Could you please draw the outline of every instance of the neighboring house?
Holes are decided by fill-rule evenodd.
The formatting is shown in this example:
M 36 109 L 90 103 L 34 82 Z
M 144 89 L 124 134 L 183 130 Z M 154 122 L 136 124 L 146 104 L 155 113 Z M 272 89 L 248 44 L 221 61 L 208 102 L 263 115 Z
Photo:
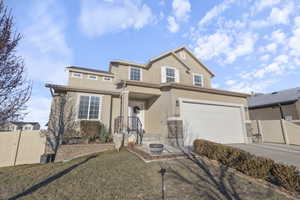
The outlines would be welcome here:
M 109 71 L 97 70 L 71 66 L 67 68 L 70 77 L 67 85 L 60 85 L 46 84 L 46 88 L 50 88 L 53 98 L 50 119 L 58 119 L 58 114 L 52 110 L 62 94 L 66 94 L 73 100 L 68 102 L 76 107 L 75 121 L 86 120 L 99 120 L 107 126 L 112 133 L 131 130 L 141 126 L 145 133 L 144 136 L 148 141 L 173 142 L 175 136 L 184 137 L 184 145 L 191 145 L 196 137 L 223 143 L 243 143 L 248 142 L 245 125 L 245 121 L 248 120 L 247 101 L 248 94 L 233 92 L 211 88 L 211 80 L 215 75 L 184 46 L 153 58 L 147 64 L 140 64 L 126 61 L 114 60 L 110 62 Z
M 250 117 L 251 120 L 276 120 L 280 119 L 293 120 L 300 120 L 300 87 L 295 88 L 274 92 L 266 94 L 255 94 L 248 98 L 248 102 Z
M 9 131 L 26 130 L 39 130 L 40 128 L 40 124 L 37 122 L 8 122 L 8 123 L 2 126 L 1 126 L 0 130 L 3 131 Z

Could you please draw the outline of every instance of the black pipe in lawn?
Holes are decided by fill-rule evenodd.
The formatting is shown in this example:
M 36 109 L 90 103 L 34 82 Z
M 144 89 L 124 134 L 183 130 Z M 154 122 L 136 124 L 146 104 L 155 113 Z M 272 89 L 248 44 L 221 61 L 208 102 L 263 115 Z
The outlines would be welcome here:
M 161 187 L 162 191 L 162 200 L 165 200 L 165 187 L 164 180 L 164 176 L 166 172 L 166 169 L 165 168 L 161 168 L 159 172 L 161 174 L 162 178 L 162 189 Z

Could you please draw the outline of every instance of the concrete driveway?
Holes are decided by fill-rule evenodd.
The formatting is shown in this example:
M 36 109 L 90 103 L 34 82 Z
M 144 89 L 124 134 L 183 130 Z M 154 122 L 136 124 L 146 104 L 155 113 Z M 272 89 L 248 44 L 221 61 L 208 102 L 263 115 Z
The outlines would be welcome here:
M 235 147 L 246 151 L 252 154 L 263 157 L 272 159 L 278 162 L 290 165 L 293 165 L 300 169 L 300 146 L 287 145 L 281 144 L 271 144 L 267 143 L 269 144 L 230 144 L 229 146 Z

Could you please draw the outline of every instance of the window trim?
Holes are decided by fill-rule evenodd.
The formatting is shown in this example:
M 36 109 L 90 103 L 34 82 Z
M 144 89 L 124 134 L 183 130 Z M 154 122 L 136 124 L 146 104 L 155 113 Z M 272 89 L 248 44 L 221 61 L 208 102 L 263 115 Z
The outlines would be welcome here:
M 143 80 L 142 76 L 143 78 L 142 73 L 142 69 L 137 67 L 129 66 L 128 80 L 137 81 L 141 81 Z M 140 80 L 132 80 L 131 77 L 131 69 L 138 69 L 140 72 Z
M 179 69 L 175 68 L 176 67 L 166 66 L 162 66 L 161 69 L 162 72 L 161 77 L 161 82 L 164 83 L 179 83 L 180 81 L 180 73 Z M 173 69 L 174 71 L 174 80 L 175 78 L 174 82 L 167 82 L 167 69 Z
M 112 77 L 104 76 L 103 75 L 102 80 L 108 82 L 110 82 L 114 79 Z M 109 78 L 109 80 L 105 80 L 105 78 Z
M 204 83 L 203 74 L 193 73 L 193 85 L 196 86 L 200 87 L 204 87 Z M 195 76 L 200 76 L 201 78 L 201 85 L 197 85 L 195 81 Z
M 78 72 L 72 72 L 72 77 L 74 78 L 78 78 L 82 79 L 83 78 L 83 74 Z M 80 76 L 81 77 L 75 76 L 75 74 L 79 74 Z
M 96 75 L 89 74 L 88 77 L 88 79 L 93 80 L 98 80 L 98 76 Z M 95 76 L 95 79 L 89 77 L 91 76 Z
M 79 121 L 83 120 L 96 121 L 101 121 L 102 117 L 101 118 L 102 110 L 102 105 L 103 99 L 103 95 L 94 94 L 88 93 L 77 93 L 76 111 L 76 120 Z M 98 97 L 100 98 L 99 107 L 99 112 L 98 119 L 89 119 L 90 104 L 90 100 L 91 96 Z M 82 96 L 89 96 L 89 100 L 88 113 L 88 118 L 86 119 L 79 119 L 79 114 L 80 98 Z

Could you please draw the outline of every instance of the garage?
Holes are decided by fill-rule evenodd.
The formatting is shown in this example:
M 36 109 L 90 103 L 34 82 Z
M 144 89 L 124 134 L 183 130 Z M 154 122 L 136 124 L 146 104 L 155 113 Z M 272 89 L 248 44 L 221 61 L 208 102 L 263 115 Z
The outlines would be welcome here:
M 219 143 L 227 144 L 236 143 L 245 143 L 245 131 L 243 121 L 244 107 L 240 105 L 216 102 L 187 100 L 181 100 L 181 115 L 183 120 L 184 132 L 184 142 L 185 146 L 192 146 L 195 139 L 203 139 Z

